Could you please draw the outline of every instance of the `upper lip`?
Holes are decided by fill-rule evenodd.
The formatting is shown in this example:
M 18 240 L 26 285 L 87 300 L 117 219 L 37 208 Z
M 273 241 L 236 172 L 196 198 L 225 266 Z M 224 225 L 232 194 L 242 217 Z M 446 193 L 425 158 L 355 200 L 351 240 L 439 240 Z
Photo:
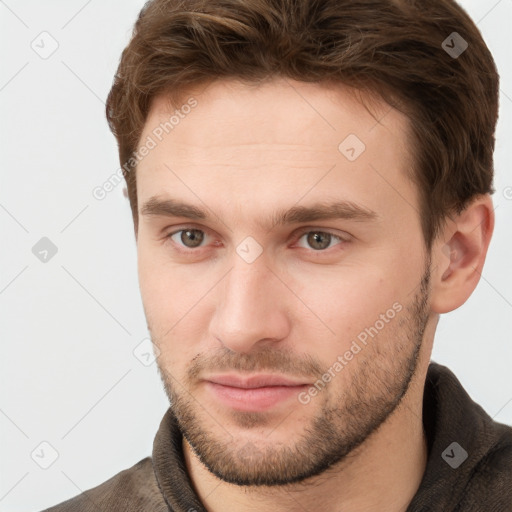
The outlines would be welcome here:
M 214 375 L 204 379 L 205 380 L 216 384 L 233 387 L 249 389 L 254 388 L 278 386 L 286 386 L 290 387 L 295 386 L 302 386 L 310 384 L 303 380 L 298 380 L 275 374 L 259 374 L 247 376 L 244 376 L 232 374 L 224 374 L 222 375 Z

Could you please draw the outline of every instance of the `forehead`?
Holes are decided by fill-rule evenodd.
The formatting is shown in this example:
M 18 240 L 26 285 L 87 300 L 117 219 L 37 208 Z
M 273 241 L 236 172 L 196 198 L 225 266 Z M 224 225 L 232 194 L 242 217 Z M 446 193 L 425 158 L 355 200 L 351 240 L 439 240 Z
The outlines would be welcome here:
M 399 208 L 398 201 L 402 201 L 407 209 L 417 203 L 415 189 L 407 176 L 412 162 L 409 139 L 409 121 L 404 115 L 379 100 L 358 95 L 350 87 L 304 83 L 286 79 L 277 79 L 258 85 L 249 85 L 233 80 L 218 81 L 191 91 L 173 106 L 168 96 L 162 95 L 154 99 L 139 144 L 139 149 L 150 137 L 156 144 L 139 163 L 137 173 L 139 204 L 156 195 L 180 196 L 198 205 L 198 198 L 203 197 L 215 202 L 223 198 L 215 197 L 215 191 L 223 190 L 224 201 L 216 206 L 222 209 L 228 204 L 237 204 L 249 212 L 253 200 L 255 210 L 285 202 L 291 205 L 304 198 L 318 200 L 328 195 L 351 201 L 358 198 L 362 204 L 374 210 L 384 207 Z
M 174 113 L 176 118 L 171 124 L 176 123 L 170 131 L 179 131 L 186 135 L 186 130 L 176 128 L 187 116 L 209 123 L 206 134 L 195 131 L 200 137 L 213 143 L 218 139 L 226 140 L 227 135 L 231 141 L 252 143 L 257 135 L 259 141 L 278 142 L 296 144 L 311 142 L 314 132 L 325 135 L 329 130 L 335 141 L 351 126 L 362 140 L 369 139 L 376 126 L 387 129 L 401 141 L 408 133 L 408 118 L 380 99 L 377 93 L 365 92 L 342 84 L 328 83 L 308 83 L 282 78 L 275 78 L 258 84 L 246 84 L 234 79 L 218 80 L 182 92 L 175 99 L 163 93 L 153 99 L 146 123 L 144 133 L 153 127 L 168 122 Z M 297 125 L 297 120 L 307 126 L 307 132 Z M 239 124 L 244 124 L 245 130 L 239 131 Z M 192 101 L 198 105 L 190 108 Z

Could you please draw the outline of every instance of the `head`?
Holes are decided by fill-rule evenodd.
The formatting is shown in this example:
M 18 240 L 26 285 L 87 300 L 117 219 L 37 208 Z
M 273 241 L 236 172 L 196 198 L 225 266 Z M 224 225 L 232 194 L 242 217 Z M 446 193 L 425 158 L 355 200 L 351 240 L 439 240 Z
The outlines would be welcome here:
M 187 440 L 205 465 L 220 478 L 243 485 L 282 485 L 317 475 L 356 449 L 398 409 L 416 375 L 424 374 L 438 316 L 462 305 L 476 287 L 493 227 L 492 194 L 494 134 L 497 116 L 498 78 L 492 57 L 474 24 L 456 3 L 444 0 L 422 3 L 404 0 L 283 2 L 274 0 L 183 1 L 155 0 L 146 4 L 137 21 L 132 40 L 124 51 L 107 104 L 107 117 L 117 140 L 135 226 L 142 298 L 152 340 L 159 349 L 158 364 L 167 393 Z M 285 384 L 249 395 L 235 392 L 229 382 L 255 376 Z M 456 31 L 469 45 L 456 59 L 442 45 Z

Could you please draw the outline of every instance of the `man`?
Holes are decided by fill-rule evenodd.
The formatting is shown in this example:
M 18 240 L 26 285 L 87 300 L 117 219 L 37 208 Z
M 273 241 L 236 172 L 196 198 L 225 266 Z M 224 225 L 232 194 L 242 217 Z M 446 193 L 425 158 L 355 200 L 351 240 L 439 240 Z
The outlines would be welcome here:
M 449 369 L 429 361 L 439 316 L 463 305 L 479 281 L 494 225 L 492 194 L 494 133 L 497 117 L 498 77 L 494 62 L 475 25 L 454 1 L 314 0 L 154 0 L 144 6 L 123 56 L 107 103 L 107 118 L 118 141 L 134 222 L 143 303 L 164 387 L 171 405 L 155 438 L 153 454 L 99 486 L 49 510 L 196 511 L 512 511 L 512 428 L 495 422 L 471 400 Z

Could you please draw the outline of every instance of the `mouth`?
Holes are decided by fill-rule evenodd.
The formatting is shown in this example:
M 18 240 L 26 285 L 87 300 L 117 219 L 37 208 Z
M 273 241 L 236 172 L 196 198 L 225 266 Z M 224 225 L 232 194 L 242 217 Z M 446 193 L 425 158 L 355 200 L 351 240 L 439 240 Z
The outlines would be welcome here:
M 294 398 L 311 384 L 303 379 L 297 380 L 274 374 L 244 376 L 232 374 L 210 376 L 204 380 L 206 388 L 216 401 L 232 409 L 240 411 L 248 411 L 257 412 L 271 409 Z

